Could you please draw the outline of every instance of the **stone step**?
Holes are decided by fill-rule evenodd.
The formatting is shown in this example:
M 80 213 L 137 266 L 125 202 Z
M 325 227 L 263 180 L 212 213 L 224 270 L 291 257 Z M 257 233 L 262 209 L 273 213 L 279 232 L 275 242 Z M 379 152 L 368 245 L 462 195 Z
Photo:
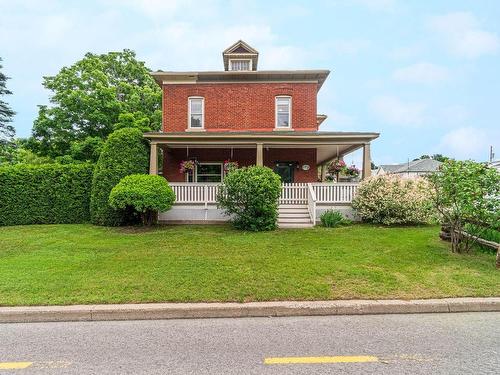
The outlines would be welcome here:
M 278 219 L 278 223 L 311 223 L 311 221 L 309 217 L 305 218 L 301 217 L 291 217 L 283 218 L 279 217 Z
M 279 213 L 279 218 L 304 218 L 308 220 L 309 220 L 310 217 L 308 212 L 286 212 L 282 213 Z
M 308 209 L 308 205 L 298 205 L 280 204 L 278 208 L 281 210 L 282 209 Z
M 278 227 L 282 229 L 301 228 L 312 228 L 313 226 L 313 224 L 309 222 L 310 223 L 278 223 Z
M 287 208 L 285 209 L 279 209 L 278 212 L 281 213 L 296 213 L 294 212 L 301 213 L 306 213 L 310 211 L 306 208 Z

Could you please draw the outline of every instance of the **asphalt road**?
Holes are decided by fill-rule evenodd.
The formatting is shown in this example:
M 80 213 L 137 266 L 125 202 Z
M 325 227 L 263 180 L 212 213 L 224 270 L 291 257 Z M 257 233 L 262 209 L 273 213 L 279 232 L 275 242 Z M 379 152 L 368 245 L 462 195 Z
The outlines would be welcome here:
M 0 373 L 31 374 L 500 374 L 500 313 L 466 313 L 462 314 L 441 314 L 268 318 L 144 321 L 8 324 L 0 325 Z M 289 363 L 299 361 L 312 362 L 325 361 L 334 363 Z M 288 362 L 283 364 L 272 364 L 276 362 Z M 342 363 L 347 360 L 355 362 Z

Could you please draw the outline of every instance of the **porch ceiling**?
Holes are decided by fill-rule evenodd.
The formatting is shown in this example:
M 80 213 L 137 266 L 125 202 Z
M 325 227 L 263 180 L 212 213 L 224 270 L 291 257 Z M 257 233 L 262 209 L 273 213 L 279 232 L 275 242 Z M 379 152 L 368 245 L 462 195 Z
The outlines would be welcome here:
M 342 132 L 283 132 L 189 132 L 175 133 L 155 132 L 145 133 L 144 137 L 159 145 L 174 148 L 194 147 L 201 148 L 226 148 L 230 147 L 245 148 L 255 148 L 257 144 L 262 144 L 264 148 L 317 148 L 317 164 L 322 164 L 336 157 L 341 157 L 362 147 L 378 137 L 380 133 Z

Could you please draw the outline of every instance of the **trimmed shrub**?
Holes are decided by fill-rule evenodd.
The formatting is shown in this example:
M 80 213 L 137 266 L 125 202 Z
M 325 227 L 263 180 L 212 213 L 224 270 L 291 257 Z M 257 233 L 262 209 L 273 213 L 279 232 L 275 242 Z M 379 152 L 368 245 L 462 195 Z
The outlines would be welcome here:
M 88 222 L 90 218 L 89 211 L 90 195 L 92 176 L 94 166 L 90 164 L 53 164 L 35 165 L 20 164 L 11 166 L 0 167 L 0 225 L 52 224 L 61 223 L 77 223 Z
M 236 228 L 246 230 L 257 231 L 272 230 L 276 228 L 278 201 L 281 191 L 281 182 L 280 177 L 267 167 L 253 166 L 231 170 L 225 178 L 218 194 L 218 206 L 223 209 L 229 215 L 233 216 L 232 223 Z
M 383 175 L 370 178 L 365 180 L 360 183 L 355 197 L 352 203 L 353 207 L 364 221 L 388 225 L 397 224 L 421 224 L 431 222 L 436 213 L 433 207 L 432 196 L 432 190 L 428 181 L 422 178 L 414 179 L 402 179 L 401 177 L 393 175 Z
M 323 226 L 331 228 L 336 227 L 343 225 L 347 225 L 351 224 L 351 221 L 347 219 L 338 211 L 336 211 L 331 209 L 322 213 L 320 217 L 320 220 Z
M 127 216 L 125 210 L 118 210 L 111 207 L 108 202 L 110 193 L 113 187 L 124 177 L 131 174 L 147 173 L 149 160 L 148 149 L 142 133 L 139 129 L 131 128 L 126 128 L 115 131 L 111 134 L 104 145 L 95 169 L 92 182 L 91 203 L 90 210 L 92 223 L 98 225 L 117 226 L 125 223 Z
M 172 206 L 175 200 L 175 194 L 172 188 L 168 184 L 165 178 L 155 175 L 146 175 L 136 174 L 124 177 L 120 181 L 112 190 L 109 197 L 109 202 L 110 206 L 116 209 L 121 209 L 132 208 L 141 215 L 143 225 L 152 225 L 156 220 L 158 211 L 168 211 Z

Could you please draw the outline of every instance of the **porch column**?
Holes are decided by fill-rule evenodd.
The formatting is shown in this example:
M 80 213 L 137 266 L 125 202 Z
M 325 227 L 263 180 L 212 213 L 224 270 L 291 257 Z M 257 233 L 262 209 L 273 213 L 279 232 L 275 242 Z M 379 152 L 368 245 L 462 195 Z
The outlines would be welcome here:
M 326 178 L 326 174 L 328 167 L 327 169 L 327 164 L 322 164 L 321 167 L 321 182 L 325 182 Z
M 363 158 L 362 175 L 362 179 L 364 179 L 371 176 L 371 160 L 370 147 L 370 143 L 365 143 L 363 147 Z
M 259 166 L 263 166 L 263 144 L 261 143 L 257 143 L 256 148 L 256 165 Z
M 158 166 L 157 147 L 157 142 L 151 141 L 150 144 L 150 163 L 149 174 L 152 175 L 157 175 L 158 173 Z

